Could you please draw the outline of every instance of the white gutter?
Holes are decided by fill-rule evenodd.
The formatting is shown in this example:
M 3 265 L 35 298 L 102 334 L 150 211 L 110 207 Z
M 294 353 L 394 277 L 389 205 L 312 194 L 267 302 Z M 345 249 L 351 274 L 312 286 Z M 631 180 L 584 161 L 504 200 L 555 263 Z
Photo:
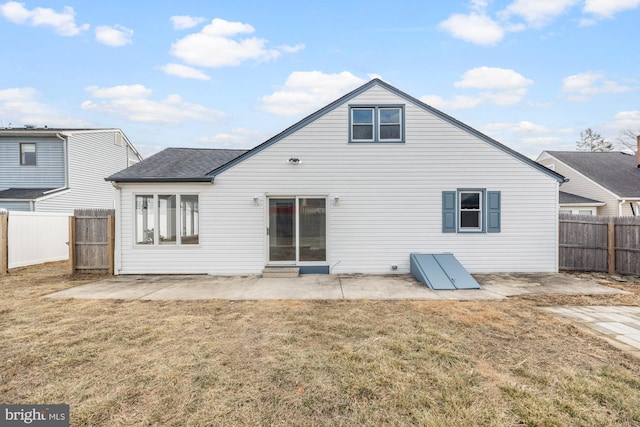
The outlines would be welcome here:
M 626 202 L 626 199 L 622 199 L 619 201 L 618 208 L 618 216 L 622 216 L 623 206 Z
M 60 133 L 56 133 L 56 137 L 57 137 L 63 141 L 63 147 L 64 169 L 64 185 L 62 188 L 69 188 L 69 158 L 68 141 L 68 137 L 65 135 Z

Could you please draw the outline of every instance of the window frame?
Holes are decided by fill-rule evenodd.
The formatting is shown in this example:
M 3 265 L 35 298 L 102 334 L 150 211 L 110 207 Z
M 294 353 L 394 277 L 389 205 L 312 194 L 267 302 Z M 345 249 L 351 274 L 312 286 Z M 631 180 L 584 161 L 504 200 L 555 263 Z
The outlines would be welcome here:
M 486 190 L 482 189 L 457 189 L 457 198 L 458 202 L 456 211 L 458 228 L 457 228 L 459 233 L 465 233 L 484 232 L 485 228 L 485 210 L 484 206 L 485 204 Z M 478 194 L 478 209 L 463 209 L 462 204 L 462 194 Z M 462 222 L 462 212 L 478 212 L 478 227 L 463 227 Z
M 186 247 L 200 247 L 199 233 L 200 227 L 200 194 L 194 193 L 150 192 L 133 193 L 132 215 L 133 219 L 133 245 L 137 247 L 163 247 L 167 248 Z M 142 215 L 152 215 L 152 224 L 143 231 L 150 235 L 139 241 L 138 237 L 140 224 L 149 223 L 149 218 L 141 217 L 139 222 L 138 197 L 147 197 L 147 213 Z M 190 215 L 194 217 L 191 222 L 192 232 L 197 230 L 197 234 L 184 235 L 185 229 L 186 213 L 182 208 L 183 197 L 196 198 L 189 203 L 195 203 L 195 209 L 190 209 Z M 163 223 L 161 217 L 162 213 L 161 200 L 174 200 L 175 202 L 171 207 L 174 212 L 165 211 L 165 218 Z M 173 240 L 161 235 L 160 227 L 174 232 Z M 171 220 L 167 223 L 167 217 Z
M 397 104 L 354 104 L 349 106 L 349 143 L 360 144 L 382 144 L 389 143 L 400 144 L 405 143 L 405 105 Z M 354 136 L 354 128 L 357 124 L 354 119 L 354 112 L 360 110 L 368 110 L 372 111 L 372 139 L 356 139 Z M 395 109 L 399 110 L 399 118 L 398 123 L 381 123 L 381 112 L 385 110 L 390 110 Z M 399 126 L 399 138 L 381 138 L 381 127 L 390 125 Z
M 559 215 L 565 214 L 572 215 L 584 215 L 595 216 L 597 211 L 596 208 L 586 207 L 568 206 L 570 207 L 560 207 L 558 211 Z
M 37 166 L 37 144 L 34 142 L 21 142 L 19 147 L 20 153 L 20 159 L 19 157 L 20 166 Z M 25 161 L 25 155 L 27 152 L 23 150 L 25 149 L 23 148 L 27 146 L 33 146 L 33 163 L 29 163 Z

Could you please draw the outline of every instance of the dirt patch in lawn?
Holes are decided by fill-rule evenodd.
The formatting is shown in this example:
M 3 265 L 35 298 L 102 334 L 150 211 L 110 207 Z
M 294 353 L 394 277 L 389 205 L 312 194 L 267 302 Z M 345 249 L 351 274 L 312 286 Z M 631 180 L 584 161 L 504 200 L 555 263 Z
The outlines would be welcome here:
M 69 403 L 72 426 L 213 425 L 434 425 L 636 425 L 640 423 L 640 361 L 536 307 L 554 305 L 640 305 L 639 287 L 634 281 L 620 285 L 605 278 L 599 281 L 628 291 L 632 294 L 590 297 L 574 296 L 528 296 L 499 301 L 458 302 L 448 301 L 175 301 L 65 300 L 42 298 L 46 294 L 97 279 L 97 277 L 67 277 L 64 263 L 17 269 L 0 280 L 0 401 L 7 403 Z

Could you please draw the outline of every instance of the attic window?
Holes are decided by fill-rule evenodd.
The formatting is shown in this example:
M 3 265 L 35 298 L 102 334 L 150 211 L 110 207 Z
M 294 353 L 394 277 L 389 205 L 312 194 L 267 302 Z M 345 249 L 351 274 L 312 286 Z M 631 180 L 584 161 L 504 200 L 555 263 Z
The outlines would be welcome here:
M 20 143 L 20 165 L 37 165 L 36 145 L 35 143 Z
M 404 122 L 403 118 L 404 106 L 392 105 L 374 105 L 372 106 L 350 106 L 350 133 L 349 142 L 356 143 L 385 143 L 387 142 L 400 143 L 404 142 Z

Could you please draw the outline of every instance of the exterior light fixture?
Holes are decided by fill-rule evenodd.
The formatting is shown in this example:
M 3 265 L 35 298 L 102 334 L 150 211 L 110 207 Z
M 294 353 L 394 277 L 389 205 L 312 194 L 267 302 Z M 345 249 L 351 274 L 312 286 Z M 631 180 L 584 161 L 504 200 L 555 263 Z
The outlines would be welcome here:
M 301 163 L 301 160 L 298 158 L 290 158 L 288 161 L 289 163 L 293 165 L 297 165 Z
M 254 205 L 256 206 L 260 206 L 260 198 L 258 196 L 254 196 L 253 199 Z

